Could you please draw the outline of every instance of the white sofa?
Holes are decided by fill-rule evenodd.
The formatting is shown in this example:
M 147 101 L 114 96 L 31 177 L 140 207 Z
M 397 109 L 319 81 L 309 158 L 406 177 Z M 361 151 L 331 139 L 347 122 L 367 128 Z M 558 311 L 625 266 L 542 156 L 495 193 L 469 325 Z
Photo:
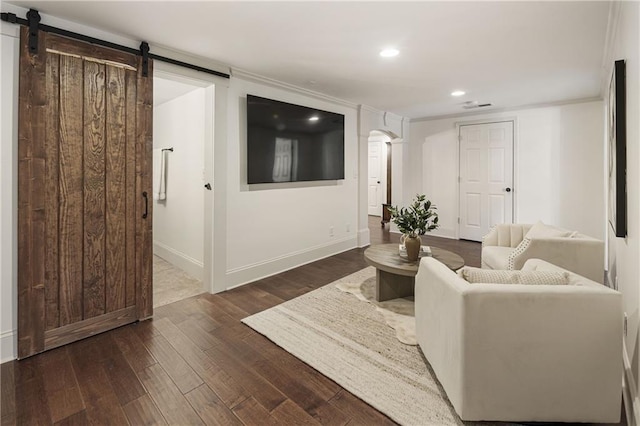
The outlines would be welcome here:
M 423 352 L 459 416 L 464 420 L 571 422 L 619 422 L 621 408 L 623 315 L 621 293 L 572 273 L 569 274 L 569 285 L 471 284 L 433 258 L 422 258 L 415 283 L 415 311 L 417 340 Z M 525 263 L 523 270 L 564 271 L 556 266 L 533 258 Z
M 482 241 L 482 268 L 505 270 L 521 270 L 526 260 L 534 258 L 542 259 L 602 284 L 604 277 L 604 242 L 579 233 L 548 226 L 540 222 L 536 224 L 499 224 L 492 228 Z M 539 232 L 531 238 L 529 232 L 534 225 Z

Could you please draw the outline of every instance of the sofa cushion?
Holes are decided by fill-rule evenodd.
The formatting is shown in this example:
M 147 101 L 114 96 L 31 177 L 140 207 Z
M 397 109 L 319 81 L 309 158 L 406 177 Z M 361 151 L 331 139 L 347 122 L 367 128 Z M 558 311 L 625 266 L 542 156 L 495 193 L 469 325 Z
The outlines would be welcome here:
M 515 249 L 510 247 L 492 246 L 485 246 L 482 250 L 482 262 L 492 269 L 504 270 L 508 269 L 508 260 L 509 256 Z
M 603 285 L 597 282 L 577 274 L 566 270 L 560 267 L 540 259 L 528 259 L 525 263 L 521 271 L 547 271 L 564 272 L 568 273 L 568 285 L 589 287 L 596 288 L 601 288 Z
M 461 277 L 470 283 L 518 284 L 539 285 L 565 285 L 569 283 L 569 274 L 566 272 L 544 270 L 524 271 L 491 270 L 469 267 L 463 267 L 460 272 Z
M 541 220 L 531 227 L 529 231 L 526 233 L 525 238 L 533 239 L 540 238 L 567 237 L 571 237 L 574 233 L 571 231 L 544 224 Z

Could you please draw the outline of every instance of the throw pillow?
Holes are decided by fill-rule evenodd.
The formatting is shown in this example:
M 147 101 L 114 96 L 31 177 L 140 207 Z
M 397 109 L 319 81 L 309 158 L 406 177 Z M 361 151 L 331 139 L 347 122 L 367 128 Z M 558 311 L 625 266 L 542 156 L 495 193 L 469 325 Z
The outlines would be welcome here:
M 551 271 L 524 271 L 492 270 L 469 267 L 465 267 L 461 269 L 461 277 L 470 283 L 518 284 L 537 285 L 567 285 L 569 282 L 569 275 L 567 272 Z
M 544 224 L 542 221 L 538 221 L 537 223 L 533 225 L 527 233 L 524 238 L 534 239 L 537 238 L 570 237 L 572 235 L 572 231 L 567 230 Z

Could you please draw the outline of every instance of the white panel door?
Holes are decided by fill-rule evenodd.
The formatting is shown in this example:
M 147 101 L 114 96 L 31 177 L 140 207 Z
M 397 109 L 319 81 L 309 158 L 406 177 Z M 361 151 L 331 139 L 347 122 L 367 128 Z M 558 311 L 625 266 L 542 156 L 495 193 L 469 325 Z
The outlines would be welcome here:
M 380 142 L 370 142 L 368 145 L 368 214 L 370 215 L 381 216 L 382 210 L 382 197 L 381 174 L 381 163 L 382 151 Z
M 500 122 L 460 126 L 459 140 L 460 144 L 460 156 L 459 199 L 460 203 L 459 234 L 461 239 L 480 241 L 492 225 L 500 223 L 512 223 L 513 216 L 513 122 Z

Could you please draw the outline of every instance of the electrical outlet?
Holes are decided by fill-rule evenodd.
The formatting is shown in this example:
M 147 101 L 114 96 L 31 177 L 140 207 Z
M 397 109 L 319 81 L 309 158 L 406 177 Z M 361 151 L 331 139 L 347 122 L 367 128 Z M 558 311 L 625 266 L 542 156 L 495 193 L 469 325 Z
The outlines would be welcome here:
M 347 233 L 350 232 L 350 225 L 348 222 L 346 225 L 346 231 Z
M 628 327 L 627 328 L 628 319 L 626 311 L 624 314 L 623 331 L 624 338 L 625 337 L 627 337 L 627 333 Z
M 332 226 L 330 226 L 329 231 L 329 236 L 332 237 L 334 236 L 334 227 Z

